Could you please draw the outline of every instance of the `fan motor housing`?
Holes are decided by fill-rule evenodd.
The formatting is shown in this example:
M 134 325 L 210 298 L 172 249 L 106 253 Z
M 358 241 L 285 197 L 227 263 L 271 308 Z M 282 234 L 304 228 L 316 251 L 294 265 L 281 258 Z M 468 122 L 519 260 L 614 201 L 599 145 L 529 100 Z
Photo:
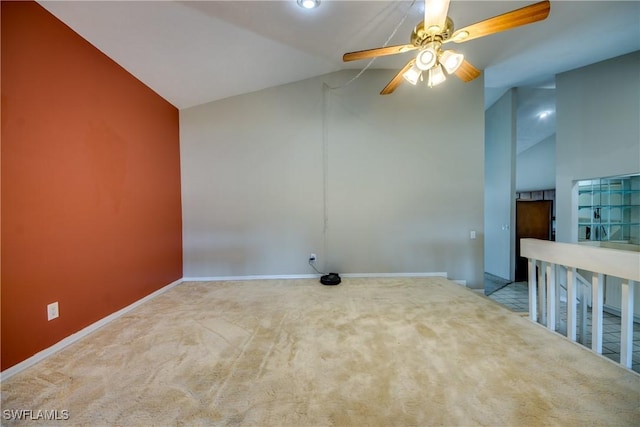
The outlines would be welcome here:
M 439 33 L 434 34 L 424 29 L 424 21 L 421 21 L 412 31 L 410 42 L 417 47 L 424 47 L 428 43 L 436 41 L 443 42 L 451 37 L 454 31 L 454 24 L 451 18 L 447 17 L 445 27 L 445 29 Z

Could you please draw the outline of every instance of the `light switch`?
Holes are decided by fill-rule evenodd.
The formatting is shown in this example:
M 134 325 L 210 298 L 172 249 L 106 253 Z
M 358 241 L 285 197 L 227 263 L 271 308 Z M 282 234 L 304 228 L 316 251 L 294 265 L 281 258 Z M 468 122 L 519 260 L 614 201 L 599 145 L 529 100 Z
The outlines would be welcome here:
M 476 238 L 476 232 L 475 230 L 471 230 L 470 233 L 470 238 L 471 240 L 475 240 Z

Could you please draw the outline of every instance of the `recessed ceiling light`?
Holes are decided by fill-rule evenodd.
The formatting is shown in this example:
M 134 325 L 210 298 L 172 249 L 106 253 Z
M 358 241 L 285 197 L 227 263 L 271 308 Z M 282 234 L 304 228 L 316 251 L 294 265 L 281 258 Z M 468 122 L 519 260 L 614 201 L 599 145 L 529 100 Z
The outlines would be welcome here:
M 310 9 L 317 8 L 320 4 L 320 0 L 297 0 L 297 4 L 301 7 L 306 9 Z
M 538 116 L 539 119 L 544 119 L 551 115 L 551 112 L 549 111 L 543 111 L 539 113 Z

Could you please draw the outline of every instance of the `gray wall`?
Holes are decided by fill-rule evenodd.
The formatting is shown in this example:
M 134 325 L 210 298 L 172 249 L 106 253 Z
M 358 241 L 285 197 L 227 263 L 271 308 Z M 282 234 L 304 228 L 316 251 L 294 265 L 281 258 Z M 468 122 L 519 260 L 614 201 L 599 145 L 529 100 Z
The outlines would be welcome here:
M 516 91 L 512 89 L 507 92 L 485 112 L 485 209 L 485 272 L 506 279 L 513 279 L 514 271 L 514 239 L 512 226 L 515 222 L 515 159 L 516 137 Z
M 450 278 L 467 281 L 468 286 L 483 287 L 483 144 L 484 126 L 482 77 L 466 85 L 453 77 L 437 88 L 402 86 L 392 96 L 377 95 L 394 73 L 388 70 L 370 70 L 346 88 L 328 90 L 324 85 L 340 86 L 354 74 L 350 70 L 223 100 L 180 111 L 185 277 L 309 274 L 313 272 L 307 264 L 308 253 L 317 252 L 319 268 L 346 273 L 447 272 Z M 478 240 L 470 240 L 469 231 L 477 230 Z
M 526 150 L 516 156 L 516 191 L 531 191 L 551 189 L 555 189 L 556 169 L 556 136 L 554 134 Z
M 577 242 L 577 192 L 575 181 L 585 179 L 630 174 L 640 172 L 640 51 L 558 75 L 557 80 L 556 186 L 557 216 L 557 241 Z

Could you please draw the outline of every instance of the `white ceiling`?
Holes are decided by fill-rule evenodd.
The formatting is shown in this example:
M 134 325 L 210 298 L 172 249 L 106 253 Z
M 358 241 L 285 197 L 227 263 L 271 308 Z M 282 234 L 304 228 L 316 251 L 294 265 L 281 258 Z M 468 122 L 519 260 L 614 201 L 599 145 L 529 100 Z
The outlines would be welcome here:
M 382 46 L 397 27 L 397 32 L 389 41 L 390 45 L 408 43 L 412 28 L 423 18 L 423 0 L 403 1 L 323 0 L 319 8 L 310 11 L 298 7 L 295 0 L 265 1 L 240 1 L 39 1 L 44 7 L 95 46 L 179 109 L 345 69 L 362 69 L 368 61 L 342 62 L 342 53 Z M 562 1 L 551 1 L 551 12 L 547 20 L 451 47 L 465 54 L 466 59 L 485 72 L 485 104 L 489 106 L 510 87 L 552 87 L 555 74 L 634 51 L 640 50 L 640 1 Z M 449 13 L 457 28 L 531 4 L 536 1 L 460 1 L 452 0 Z M 371 67 L 389 69 L 389 79 L 410 59 L 411 52 L 377 59 Z

